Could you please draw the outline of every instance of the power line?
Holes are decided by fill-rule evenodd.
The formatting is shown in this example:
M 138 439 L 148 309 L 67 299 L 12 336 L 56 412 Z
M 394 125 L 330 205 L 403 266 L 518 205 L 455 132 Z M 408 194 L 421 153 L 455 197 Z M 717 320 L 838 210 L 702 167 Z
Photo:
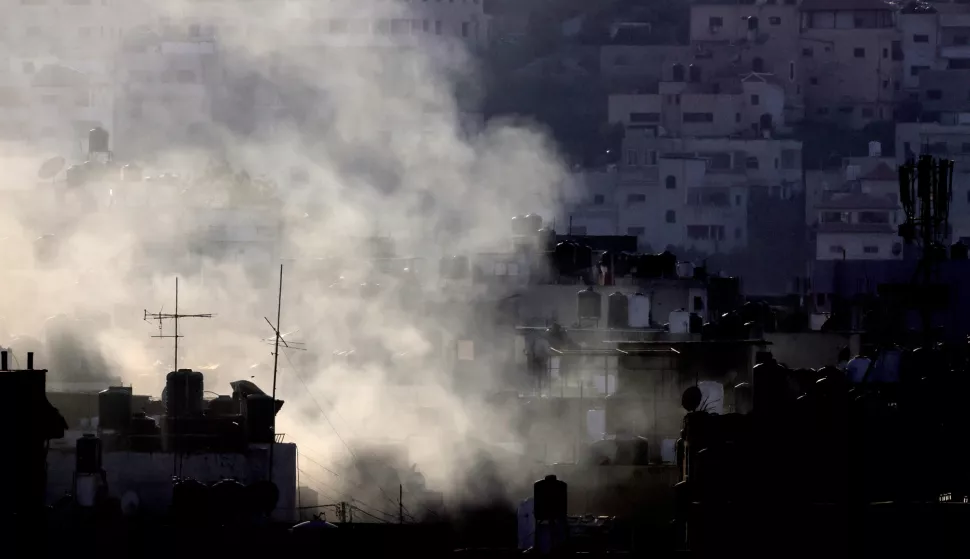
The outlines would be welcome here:
M 293 372 L 317 407 L 319 411 L 338 439 L 343 444 L 354 460 L 358 465 L 360 461 L 357 455 L 339 432 L 307 385 L 300 372 L 285 351 L 281 353 L 285 357 Z M 390 503 L 403 506 L 402 503 L 391 498 L 380 484 L 375 484 L 378 489 Z M 404 510 L 411 519 L 413 516 L 405 507 Z M 342 477 L 333 472 L 331 472 L 337 477 Z

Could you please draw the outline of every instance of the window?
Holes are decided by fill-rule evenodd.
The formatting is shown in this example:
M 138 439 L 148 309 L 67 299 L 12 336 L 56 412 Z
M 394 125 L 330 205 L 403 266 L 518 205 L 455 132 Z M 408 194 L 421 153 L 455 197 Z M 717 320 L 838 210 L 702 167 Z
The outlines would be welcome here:
M 830 211 L 826 211 L 821 213 L 820 218 L 820 222 L 825 223 L 848 223 L 849 221 L 847 213 L 843 212 Z
M 422 21 L 422 31 L 426 33 L 430 32 L 430 21 L 426 19 Z
M 970 153 L 970 143 L 966 142 L 963 142 L 961 146 L 961 153 L 965 154 Z
M 882 58 L 885 59 L 889 58 L 889 52 L 888 48 L 883 48 L 882 53 Z
M 461 35 L 466 38 L 469 37 L 470 33 L 470 23 L 466 22 L 462 22 L 461 27 Z
M 627 203 L 629 204 L 644 203 L 646 198 L 644 194 L 632 193 L 633 194 L 628 194 L 627 199 Z
M 687 236 L 692 240 L 705 240 L 709 238 L 710 234 L 710 228 L 705 225 L 688 225 L 687 228 Z
M 830 253 L 834 253 L 843 254 L 844 256 L 845 251 L 843 247 L 839 245 L 832 245 L 828 248 Z
M 967 45 L 970 41 L 968 41 L 968 35 L 958 35 L 953 37 L 953 44 L 957 46 L 963 46 Z
M 756 94 L 752 94 L 750 97 L 750 101 L 751 105 L 755 106 L 759 105 L 760 101 L 760 97 Z
M 673 210 L 667 210 L 665 214 L 665 219 L 667 223 L 676 223 L 676 212 Z
M 592 204 L 596 205 L 600 205 L 604 204 L 605 200 L 605 199 L 604 195 L 600 194 L 594 195 Z
M 879 252 L 879 247 L 877 246 L 864 246 L 863 248 L 863 252 L 867 254 L 878 254 Z
M 769 17 L 769 24 L 772 25 L 776 26 L 781 25 L 781 18 L 779 17 Z
M 735 196 L 735 205 L 737 206 L 741 206 L 742 204 L 742 196 L 739 194 Z
M 677 184 L 676 177 L 672 175 L 668 175 L 665 179 L 665 185 L 667 189 L 676 189 Z
M 861 113 L 862 117 L 865 118 L 870 118 L 874 117 L 874 110 L 871 108 L 862 108 Z
M 911 76 L 918 76 L 922 71 L 930 69 L 929 68 L 929 66 L 917 66 L 915 65 L 911 67 L 910 72 Z
M 759 162 L 757 157 L 746 157 L 746 168 L 750 170 L 755 170 L 759 169 Z
M 723 18 L 721 17 L 709 17 L 709 27 L 723 27 Z
M 683 123 L 713 123 L 713 113 L 696 113 L 685 112 L 683 115 Z
M 929 36 L 925 34 L 914 34 L 911 40 L 915 43 L 928 43 L 929 41 Z
M 814 77 L 811 77 L 809 81 L 810 83 L 810 85 L 818 85 L 818 78 Z
M 802 56 L 807 57 L 812 57 L 813 55 L 813 49 L 810 47 L 806 47 L 802 49 Z
M 645 233 L 645 227 L 627 227 L 627 234 L 631 236 L 639 236 Z
M 865 48 L 854 48 L 853 53 L 854 57 L 857 58 L 865 58 Z
M 629 119 L 631 123 L 656 123 L 660 121 L 660 113 L 651 113 L 637 112 L 633 112 L 629 114 Z
M 442 21 L 436 19 L 435 24 L 435 34 L 440 35 L 442 34 L 443 30 L 443 28 Z
M 639 164 L 638 157 L 638 151 L 630 149 L 626 153 L 626 165 L 631 166 L 636 166 Z
M 927 98 L 930 100 L 942 100 L 942 91 L 937 89 L 927 90 Z
M 889 224 L 889 216 L 888 212 L 863 211 L 858 213 L 858 222 L 866 224 Z
M 645 160 L 645 165 L 657 165 L 657 152 L 654 150 L 647 150 L 644 152 Z

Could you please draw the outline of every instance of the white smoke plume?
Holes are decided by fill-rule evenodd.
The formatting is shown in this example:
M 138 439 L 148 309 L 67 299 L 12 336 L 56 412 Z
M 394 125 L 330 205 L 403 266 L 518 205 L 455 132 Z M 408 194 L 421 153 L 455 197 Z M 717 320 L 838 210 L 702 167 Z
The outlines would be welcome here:
M 313 2 L 194 2 L 114 6 L 118 40 L 100 54 L 114 70 L 115 119 L 111 145 L 118 163 L 140 165 L 153 181 L 119 183 L 117 169 L 78 188 L 67 188 L 63 172 L 54 180 L 37 181 L 36 165 L 55 154 L 41 140 L 11 141 L 3 150 L 4 199 L 0 224 L 6 275 L 0 296 L 3 342 L 21 356 L 44 340 L 45 319 L 55 315 L 87 318 L 69 325 L 75 344 L 64 356 L 38 354 L 38 364 L 51 366 L 51 378 L 106 372 L 134 385 L 136 393 L 158 395 L 172 364 L 172 339 L 151 339 L 158 325 L 143 322 L 142 310 L 174 312 L 174 276 L 180 276 L 180 312 L 215 314 L 214 318 L 182 320 L 180 365 L 205 371 L 206 389 L 226 394 L 230 380 L 251 379 L 268 392 L 272 384 L 271 330 L 262 317 L 275 321 L 276 276 L 281 257 L 285 264 L 281 331 L 300 344 L 280 355 L 279 397 L 288 401 L 278 418 L 278 430 L 300 445 L 305 482 L 331 499 L 365 498 L 381 509 L 369 480 L 347 462 L 369 444 L 391 442 L 408 448 L 407 462 L 417 463 L 431 488 L 459 491 L 485 451 L 481 440 L 516 442 L 511 423 L 483 398 L 498 386 L 506 362 L 476 345 L 474 362 L 456 361 L 456 343 L 463 335 L 490 335 L 467 290 L 446 292 L 437 280 L 439 256 L 508 251 L 510 216 L 535 211 L 551 217 L 564 169 L 543 136 L 525 124 L 490 122 L 481 133 L 469 135 L 463 130 L 466 110 L 475 106 L 477 63 L 454 34 L 438 36 L 422 2 L 332 0 Z M 198 88 L 214 121 L 197 124 L 180 106 L 148 105 L 136 120 L 127 107 L 139 93 L 123 83 L 126 69 L 137 71 L 137 54 L 186 31 L 211 27 L 224 31 Z M 239 246 L 207 238 L 215 215 L 234 215 L 234 227 L 281 240 L 263 253 L 234 253 Z M 384 255 L 373 238 L 380 237 L 394 255 L 417 260 L 371 260 Z M 500 471 L 501 482 L 522 482 L 523 471 Z M 511 336 L 494 344 L 512 353 Z

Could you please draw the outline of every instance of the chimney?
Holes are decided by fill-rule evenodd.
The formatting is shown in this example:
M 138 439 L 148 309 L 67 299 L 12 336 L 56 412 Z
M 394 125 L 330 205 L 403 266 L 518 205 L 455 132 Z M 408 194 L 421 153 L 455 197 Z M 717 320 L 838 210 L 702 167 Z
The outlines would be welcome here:
M 8 370 L 8 354 L 6 350 L 0 352 L 0 370 L 4 371 Z
M 27 367 L 26 365 L 27 370 L 32 370 L 33 368 L 33 363 L 34 353 L 32 352 L 28 352 L 27 355 Z

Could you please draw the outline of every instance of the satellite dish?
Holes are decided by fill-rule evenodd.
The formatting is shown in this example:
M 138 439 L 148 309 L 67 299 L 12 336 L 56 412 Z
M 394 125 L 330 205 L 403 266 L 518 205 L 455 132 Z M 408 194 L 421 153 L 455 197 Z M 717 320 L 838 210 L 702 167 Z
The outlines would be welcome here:
M 65 158 L 59 156 L 55 156 L 45 161 L 38 169 L 38 179 L 45 180 L 53 179 L 56 175 L 62 171 L 66 164 Z

